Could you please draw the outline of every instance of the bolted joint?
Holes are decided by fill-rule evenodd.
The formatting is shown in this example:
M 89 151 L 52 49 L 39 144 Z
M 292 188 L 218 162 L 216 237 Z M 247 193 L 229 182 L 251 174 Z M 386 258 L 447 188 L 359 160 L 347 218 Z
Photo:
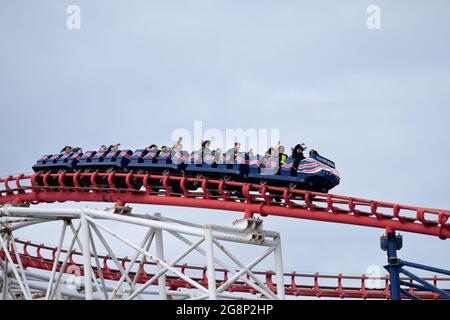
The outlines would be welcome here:
M 390 257 L 389 259 L 388 257 L 388 262 L 390 266 L 400 266 L 400 259 L 396 257 Z
M 388 251 L 389 249 L 390 248 L 395 247 L 395 250 L 399 250 L 402 248 L 403 242 L 403 237 L 400 235 L 396 235 L 395 232 L 388 232 L 387 234 L 380 237 L 380 246 L 383 251 Z
M 121 206 L 116 204 L 113 208 L 114 210 L 114 214 L 126 215 L 130 215 L 132 211 L 132 207 L 124 205 L 125 206 Z

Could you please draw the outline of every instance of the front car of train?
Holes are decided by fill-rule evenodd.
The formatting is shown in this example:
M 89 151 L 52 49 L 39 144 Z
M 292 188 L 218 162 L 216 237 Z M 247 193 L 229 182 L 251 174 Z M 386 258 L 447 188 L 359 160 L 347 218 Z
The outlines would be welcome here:
M 320 155 L 316 152 L 310 154 L 310 157 L 302 160 L 299 165 L 297 169 L 297 177 L 301 179 L 305 185 L 309 186 L 315 189 L 316 191 L 327 192 L 339 184 L 340 180 L 340 177 L 334 162 Z

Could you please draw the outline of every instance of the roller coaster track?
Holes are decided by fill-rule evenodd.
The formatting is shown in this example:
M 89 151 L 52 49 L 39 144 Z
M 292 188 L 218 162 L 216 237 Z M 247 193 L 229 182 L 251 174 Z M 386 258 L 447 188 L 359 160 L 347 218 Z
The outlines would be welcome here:
M 270 215 L 348 224 L 380 228 L 390 231 L 397 230 L 435 236 L 444 239 L 450 238 L 450 211 L 446 210 L 424 208 L 307 191 L 239 182 L 165 175 L 157 175 L 130 173 L 64 173 L 66 172 L 11 176 L 0 180 L 0 204 L 29 204 L 74 201 L 112 202 L 122 206 L 128 203 L 165 205 L 202 208 L 241 212 L 245 213 L 245 217 L 252 217 L 254 213 L 265 217 Z M 193 191 L 186 185 L 195 185 L 199 187 Z
M 285 291 L 287 295 L 317 297 L 367 299 L 390 299 L 389 276 L 369 277 L 365 275 L 360 276 L 350 275 L 339 275 L 300 273 L 293 272 L 291 273 L 284 273 L 284 277 L 290 279 L 290 283 L 285 284 Z M 16 239 L 16 243 L 22 246 L 18 255 L 24 268 L 32 268 L 50 271 L 55 263 L 56 247 Z M 193 275 L 192 279 L 202 285 L 207 285 L 207 266 L 182 264 L 174 266 L 184 274 L 200 274 L 196 277 Z M 137 283 L 145 283 L 155 275 L 145 270 L 156 266 L 156 262 L 145 260 L 138 271 L 128 273 L 131 279 L 138 277 Z M 69 260 L 63 272 L 70 274 L 77 270 L 79 276 L 84 275 L 82 263 L 74 261 L 83 255 L 80 251 L 71 250 Z M 102 274 L 105 280 L 117 281 L 122 277 L 119 269 L 113 269 L 108 266 L 108 261 L 112 261 L 110 256 L 98 255 L 103 261 Z M 173 290 L 185 288 L 190 290 L 193 286 L 177 276 L 167 276 L 166 281 L 167 288 Z M 255 290 L 244 282 L 238 281 L 228 288 L 227 292 L 234 292 L 256 294 Z M 254 271 L 254 274 L 264 278 L 267 286 L 276 294 L 276 285 L 273 280 L 274 271 Z M 440 295 L 430 292 L 410 288 L 409 292 L 422 299 L 441 299 Z M 450 277 L 427 277 L 423 279 L 430 282 L 437 287 L 445 282 L 450 283 Z M 216 274 L 220 275 L 216 280 L 218 286 L 227 281 L 229 270 L 223 269 L 215 269 Z M 374 288 L 366 283 L 370 281 L 379 281 L 384 287 L 382 288 Z M 124 269 L 126 269 L 126 263 L 131 260 L 122 257 L 118 259 Z M 9 250 L 14 262 L 18 262 L 12 245 Z M 62 268 L 63 262 L 59 260 L 56 269 L 59 273 Z M 5 260 L 5 251 L 0 250 L 0 259 Z M 94 266 L 93 271 L 97 277 L 99 272 Z M 401 278 L 405 281 L 412 281 L 408 278 Z M 158 285 L 157 280 L 152 285 Z M 60 250 L 66 253 L 67 249 Z M 34 252 L 30 253 L 30 247 Z
M 389 232 L 397 230 L 436 236 L 443 240 L 450 237 L 449 211 L 416 207 L 308 191 L 232 181 L 164 175 L 156 175 L 132 173 L 72 173 L 62 172 L 12 176 L 0 180 L 0 205 L 27 206 L 31 204 L 74 201 L 112 202 L 121 209 L 128 203 L 166 205 L 224 210 L 244 213 L 244 217 L 249 218 L 256 214 L 263 216 L 270 215 L 382 228 Z M 390 277 L 374 277 L 347 275 L 329 275 L 291 272 L 284 274 L 284 279 L 291 279 L 285 283 L 284 290 L 287 295 L 296 296 L 372 299 L 390 299 Z M 55 265 L 58 272 L 69 273 L 78 270 L 79 275 L 84 275 L 84 265 L 72 259 L 83 254 L 75 250 L 70 251 L 69 263 L 65 266 L 54 256 L 59 248 L 16 239 L 16 243 L 22 244 L 22 252 L 14 252 L 13 247 L 8 248 L 8 252 L 14 263 L 21 263 L 23 267 L 50 271 Z M 207 266 L 180 264 L 175 266 L 183 274 L 196 273 L 191 278 L 200 285 L 208 286 Z M 99 255 L 103 262 L 103 266 L 92 267 L 96 276 L 101 273 L 106 280 L 118 281 L 122 275 L 121 270 L 110 268 L 107 263 L 112 257 Z M 155 261 L 143 260 L 140 269 L 130 272 L 129 277 L 135 279 L 139 283 L 145 283 L 155 275 L 147 269 L 157 266 Z M 165 286 L 172 291 L 181 288 L 192 289 L 192 284 L 175 275 L 165 277 Z M 274 271 L 254 271 L 255 275 L 262 277 L 266 286 L 276 294 L 277 286 L 273 280 Z M 226 291 L 252 294 L 259 294 L 244 281 L 236 281 Z M 441 299 L 441 296 L 435 293 L 411 287 L 409 293 L 421 299 Z M 214 269 L 217 275 L 216 282 L 218 286 L 228 281 L 228 269 Z M 444 282 L 450 282 L 450 278 L 433 276 L 423 279 L 432 283 L 436 287 L 442 286 Z M 380 280 L 383 286 L 375 288 L 366 284 L 368 280 Z M 126 258 L 118 258 L 124 270 L 130 259 Z M 0 260 L 6 260 L 5 246 L 0 252 Z M 403 281 L 412 282 L 410 278 L 402 278 Z M 30 254 L 29 247 L 34 248 L 34 253 Z

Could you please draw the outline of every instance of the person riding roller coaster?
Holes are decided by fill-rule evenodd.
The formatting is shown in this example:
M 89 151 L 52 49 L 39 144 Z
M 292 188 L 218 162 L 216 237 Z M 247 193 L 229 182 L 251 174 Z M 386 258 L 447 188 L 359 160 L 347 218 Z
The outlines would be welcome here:
M 112 145 L 109 146 L 106 151 L 108 152 L 112 151 L 116 151 L 119 150 L 119 146 L 121 145 L 119 142 L 118 144 Z
M 153 144 L 149 145 L 149 146 L 144 149 L 146 150 L 158 150 L 158 148 L 156 144 Z
M 206 140 L 202 142 L 201 147 L 201 158 L 204 159 L 206 155 L 210 153 L 211 152 L 210 148 L 211 142 L 210 140 Z
M 234 145 L 234 147 L 229 149 L 226 154 L 228 159 L 229 157 L 230 161 L 235 161 L 238 153 L 241 146 L 242 145 L 238 142 L 235 142 Z
M 303 143 L 299 144 L 297 144 L 292 150 L 291 158 L 295 159 L 294 160 L 293 168 L 298 168 L 299 165 L 302 160 L 305 159 L 303 152 L 307 150 L 307 146 Z
M 60 153 L 69 153 L 78 152 L 82 152 L 82 148 L 78 147 L 74 148 L 70 146 L 65 146 L 65 147 L 61 149 Z

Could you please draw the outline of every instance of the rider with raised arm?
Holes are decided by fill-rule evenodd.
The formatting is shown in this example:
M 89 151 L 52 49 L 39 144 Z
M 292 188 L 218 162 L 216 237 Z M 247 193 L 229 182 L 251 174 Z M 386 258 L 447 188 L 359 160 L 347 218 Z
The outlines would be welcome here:
M 292 150 L 292 154 L 291 156 L 294 160 L 293 166 L 295 167 L 293 168 L 298 168 L 299 164 L 300 164 L 301 160 L 305 159 L 303 152 L 306 151 L 307 147 L 304 143 L 300 143 L 302 144 L 297 144 Z
M 153 144 L 149 145 L 149 146 L 144 149 L 146 150 L 158 150 L 157 146 L 156 144 Z
M 118 144 L 110 145 L 107 149 L 106 151 L 108 152 L 111 151 L 115 151 L 119 150 L 119 146 L 121 145 L 119 142 Z
M 211 142 L 210 140 L 206 140 L 202 142 L 201 147 L 201 159 L 202 163 L 206 155 L 210 154 L 211 152 L 210 148 Z
M 236 160 L 237 153 L 238 153 L 241 146 L 242 145 L 238 142 L 235 142 L 233 148 L 231 148 L 226 152 L 227 156 L 230 160 L 232 162 Z
M 182 149 L 183 145 L 182 143 L 183 137 L 180 136 L 175 144 L 174 144 L 172 149 L 175 151 L 179 151 L 178 152 Z

